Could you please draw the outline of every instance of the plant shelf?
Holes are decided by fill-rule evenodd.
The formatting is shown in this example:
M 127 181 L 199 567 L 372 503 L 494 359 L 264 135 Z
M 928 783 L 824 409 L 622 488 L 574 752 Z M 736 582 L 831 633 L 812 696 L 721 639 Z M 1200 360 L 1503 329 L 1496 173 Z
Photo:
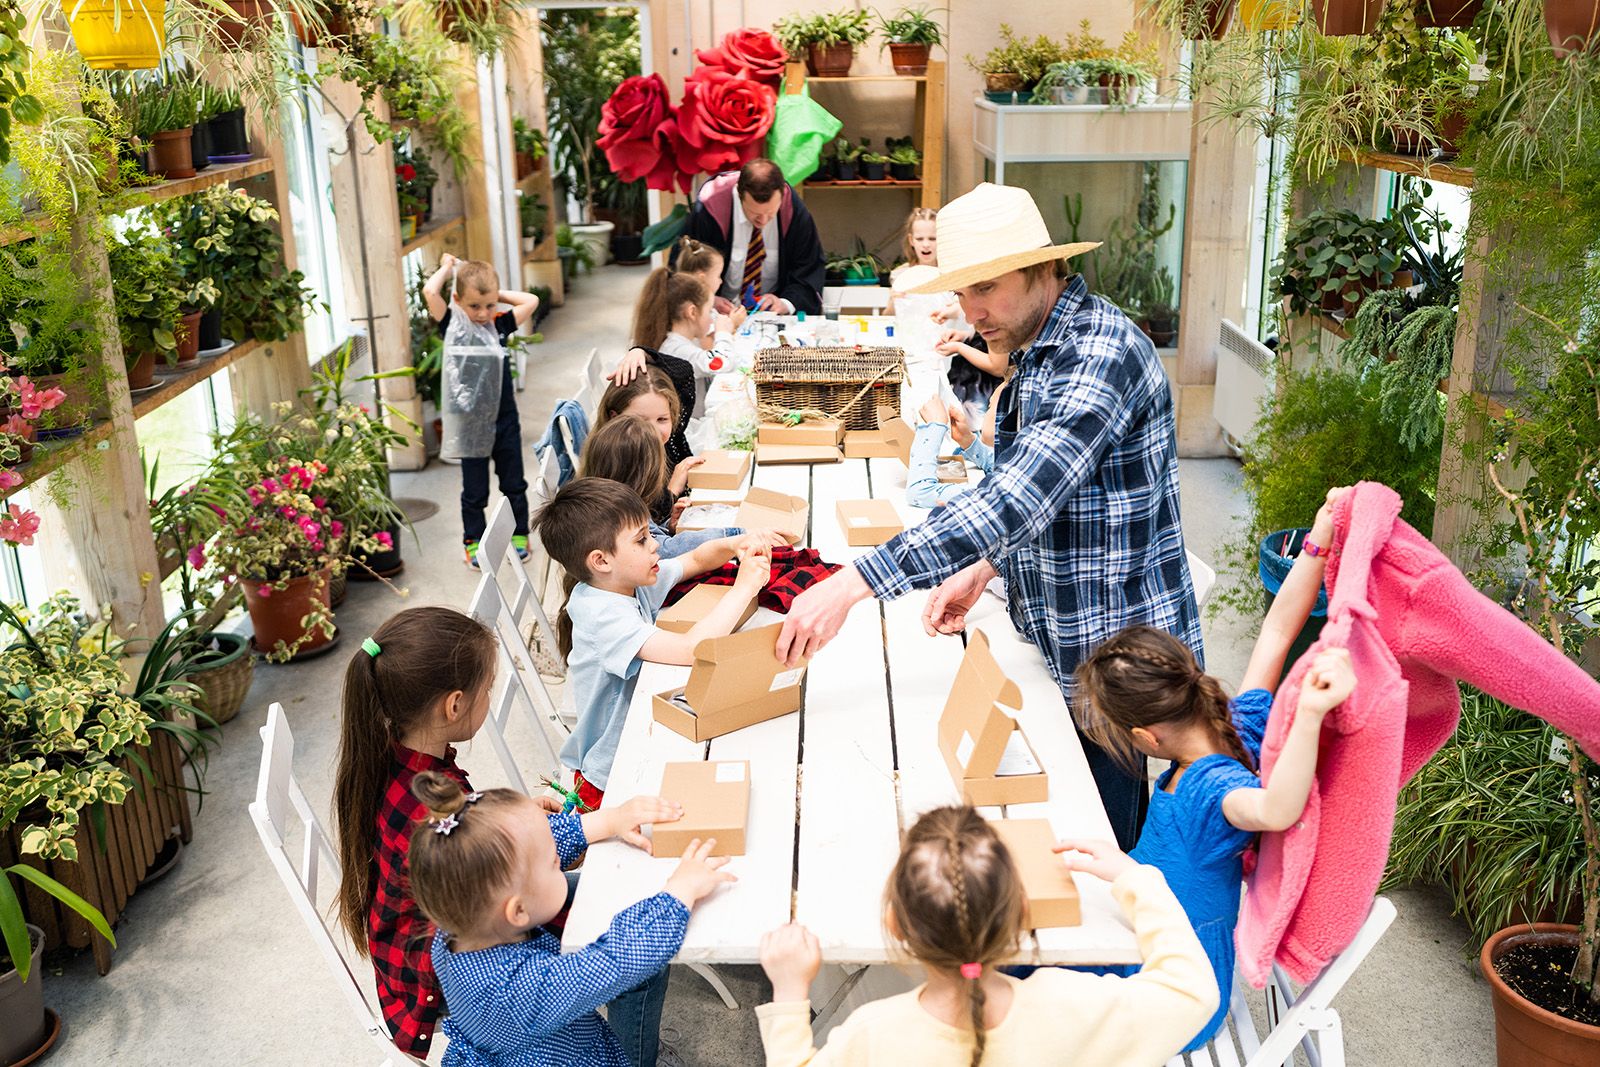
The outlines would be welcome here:
M 401 250 L 402 257 L 448 235 L 453 232 L 464 228 L 465 220 L 464 215 L 459 214 L 446 219 L 435 220 L 419 228 L 416 235 L 410 240 L 402 244 Z
M 1473 187 L 1474 175 L 1470 168 L 1459 166 L 1451 162 L 1433 162 L 1421 157 L 1364 149 L 1343 155 L 1346 161 L 1359 165 L 1466 188 Z
M 133 406 L 133 414 L 136 419 L 155 411 L 224 368 L 250 355 L 265 346 L 255 339 L 237 343 L 229 350 L 216 356 L 200 360 L 194 367 L 182 374 L 167 379 L 153 392 L 138 398 Z
M 874 74 L 876 75 L 816 76 L 806 75 L 806 82 L 895 82 L 914 83 L 927 81 L 927 75 Z
M 1161 100 L 1132 106 L 1091 104 L 1048 105 L 998 104 L 979 96 L 973 100 L 973 142 L 978 155 L 994 164 L 995 184 L 1003 184 L 1006 164 L 1020 163 L 1185 161 L 1189 159 L 1192 131 L 1190 102 Z
M 100 204 L 106 214 L 114 214 L 207 189 L 214 186 L 243 180 L 271 172 L 275 168 L 270 158 L 261 158 L 234 164 L 215 164 L 189 178 L 162 181 L 149 185 L 126 190 Z M 37 214 L 26 217 L 20 224 L 0 230 L 0 247 L 39 236 L 53 225 L 48 218 Z
M 803 183 L 801 188 L 806 194 L 813 190 L 828 189 L 858 190 L 871 189 L 880 190 L 884 189 L 915 190 L 921 189 L 923 184 L 921 180 L 907 181 L 887 180 L 889 181 L 858 181 L 811 183 Z
M 0 492 L 0 501 L 3 501 L 91 450 L 103 447 L 115 430 L 115 423 L 110 420 L 102 420 L 94 424 L 77 437 L 55 442 L 36 443 L 34 456 L 25 466 L 17 468 L 16 472 L 22 479 L 21 483 Z

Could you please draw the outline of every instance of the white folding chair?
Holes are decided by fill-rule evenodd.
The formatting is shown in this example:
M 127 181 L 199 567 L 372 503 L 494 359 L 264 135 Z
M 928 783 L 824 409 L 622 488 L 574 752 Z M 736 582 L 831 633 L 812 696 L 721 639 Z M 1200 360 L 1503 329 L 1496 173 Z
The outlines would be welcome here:
M 538 538 L 529 538 L 529 558 L 526 562 L 520 559 L 512 545 L 514 526 L 509 500 L 502 497 L 494 508 L 480 542 L 478 562 L 483 573 L 493 578 L 510 613 L 512 630 L 529 646 L 537 636 L 564 674 L 565 666 L 558 653 L 556 632 L 545 611 L 542 599 L 546 584 L 529 575 L 528 568 L 530 564 L 534 575 L 544 575 L 547 581 L 549 570 L 548 556 Z
M 559 465 L 553 448 L 548 448 L 539 456 L 539 477 L 533 488 L 541 503 L 554 495 L 560 489 L 560 478 Z
M 598 348 L 592 348 L 585 363 L 580 379 L 580 394 L 586 414 L 593 420 L 600 400 L 606 388 L 605 374 Z
M 559 735 L 565 735 L 557 705 L 537 671 L 532 655 L 523 641 L 497 584 L 490 575 L 484 574 L 469 608 L 469 615 L 495 632 L 501 651 L 506 684 L 499 697 L 490 702 L 499 709 L 499 717 L 502 722 L 511 704 L 520 702 L 546 750 L 545 754 L 552 769 L 557 765 L 556 746 L 547 731 L 545 721 L 555 724 Z
M 1331 1003 L 1393 922 L 1396 914 L 1393 903 L 1381 896 L 1374 900 L 1367 918 L 1350 946 L 1332 960 L 1296 997 L 1285 974 L 1275 967 L 1274 979 L 1267 989 L 1267 1018 L 1272 1028 L 1263 1040 L 1257 1037 L 1243 982 L 1236 976 L 1225 1026 L 1207 1046 L 1172 1058 L 1165 1067 L 1280 1067 L 1289 1062 L 1298 1045 L 1311 1067 L 1345 1067 L 1341 1019 Z
M 1186 551 L 1186 555 L 1196 599 L 1197 606 L 1204 606 L 1211 590 L 1216 582 L 1216 571 L 1191 552 Z
M 293 776 L 293 738 L 281 704 L 271 703 L 267 723 L 261 729 L 263 753 L 255 800 L 247 807 L 271 862 L 287 890 L 296 909 L 366 1033 L 381 1051 L 380 1067 L 422 1064 L 394 1047 L 382 1016 L 336 943 L 319 910 L 316 896 L 322 879 L 337 888 L 340 877 L 339 862 L 329 838 Z M 297 871 L 288 854 L 288 842 L 293 820 L 298 820 L 303 841 L 300 867 Z
M 831 296 L 832 290 L 837 290 L 840 298 L 839 314 L 879 314 L 888 303 L 892 295 L 892 290 L 887 286 L 850 286 L 828 287 L 825 291 L 825 296 Z

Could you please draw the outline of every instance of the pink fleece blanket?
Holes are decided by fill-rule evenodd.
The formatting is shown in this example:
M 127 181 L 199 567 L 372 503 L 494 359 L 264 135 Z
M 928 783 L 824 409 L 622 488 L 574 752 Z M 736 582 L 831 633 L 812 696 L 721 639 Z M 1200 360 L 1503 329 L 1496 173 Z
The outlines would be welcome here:
M 1363 482 L 1337 504 L 1325 584 L 1329 592 L 1328 621 L 1317 643 L 1295 664 L 1276 694 L 1261 753 L 1261 779 L 1268 782 L 1293 720 L 1301 681 L 1312 660 L 1325 647 L 1347 647 L 1358 679 L 1354 694 L 1325 718 L 1317 772 L 1302 820 L 1285 832 L 1263 834 L 1236 931 L 1239 968 L 1253 987 L 1265 987 L 1275 960 L 1298 982 L 1308 981 L 1350 944 L 1366 917 L 1387 861 L 1398 791 L 1452 733 L 1461 714 L 1457 679 L 1544 719 L 1575 739 L 1589 754 L 1600 757 L 1600 684 L 1511 613 L 1477 591 L 1435 547 L 1399 517 L 1401 500 L 1387 485 Z

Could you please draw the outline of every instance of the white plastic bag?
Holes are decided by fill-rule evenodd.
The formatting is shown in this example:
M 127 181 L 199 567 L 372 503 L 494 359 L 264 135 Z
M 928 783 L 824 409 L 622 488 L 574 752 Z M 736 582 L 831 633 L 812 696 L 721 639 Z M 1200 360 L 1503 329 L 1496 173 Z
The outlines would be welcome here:
M 493 452 L 506 355 L 494 324 L 479 325 L 473 322 L 459 306 L 453 305 L 443 349 L 441 400 L 442 433 L 440 454 L 443 459 L 486 458 Z

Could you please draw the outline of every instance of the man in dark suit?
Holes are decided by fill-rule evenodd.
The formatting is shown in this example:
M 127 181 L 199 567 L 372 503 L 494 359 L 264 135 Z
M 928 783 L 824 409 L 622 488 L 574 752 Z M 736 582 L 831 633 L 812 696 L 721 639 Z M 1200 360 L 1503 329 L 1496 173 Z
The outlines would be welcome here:
M 716 296 L 717 311 L 727 312 L 740 302 L 748 308 L 790 314 L 797 312 L 820 313 L 826 259 L 812 216 L 773 162 L 760 157 L 744 165 L 740 171 L 718 175 L 703 186 L 687 222 L 685 235 L 718 249 L 724 256 L 723 284 Z

